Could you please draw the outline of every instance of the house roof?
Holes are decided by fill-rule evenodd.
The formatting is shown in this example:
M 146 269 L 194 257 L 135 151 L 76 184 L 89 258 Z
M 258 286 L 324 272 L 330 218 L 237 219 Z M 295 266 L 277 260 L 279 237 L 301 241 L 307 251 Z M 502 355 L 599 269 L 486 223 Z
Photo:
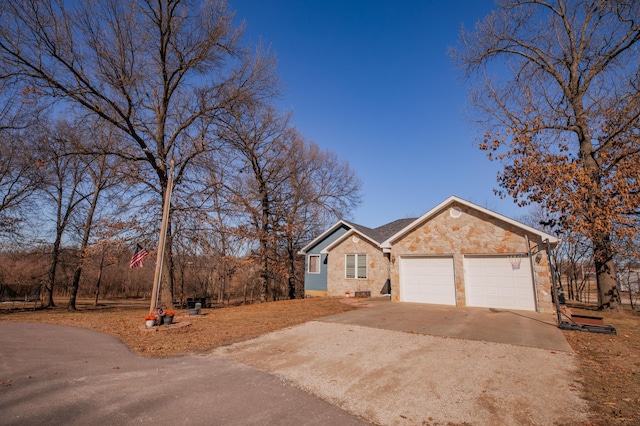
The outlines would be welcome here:
M 304 254 L 323 240 L 328 236 L 334 232 L 341 227 L 344 226 L 350 229 L 353 228 L 353 225 L 343 220 L 340 220 L 334 224 L 330 227 L 324 232 L 309 243 L 301 249 L 299 250 L 298 254 Z
M 407 219 L 400 219 L 373 229 L 357 224 L 351 224 L 351 229 L 335 241 L 323 249 L 322 252 L 326 253 L 346 239 L 355 234 L 369 241 L 376 246 L 380 247 L 380 243 L 390 236 L 397 232 L 398 230 L 403 229 L 406 225 L 415 221 L 415 218 L 409 218 Z
M 361 232 L 357 228 L 352 228 L 339 238 L 334 241 L 322 250 L 321 253 L 327 253 L 331 250 L 336 246 L 340 244 L 345 240 L 354 235 L 356 235 L 368 241 L 375 246 L 379 247 L 379 242 L 375 241 L 368 235 Z
M 399 219 L 376 228 L 371 229 L 357 224 L 352 224 L 354 229 L 365 235 L 375 242 L 380 243 L 384 241 L 408 225 L 416 220 L 416 218 L 407 218 L 403 219 Z
M 410 231 L 419 226 L 426 221 L 430 219 L 443 209 L 452 204 L 457 203 L 488 215 L 519 228 L 531 234 L 537 235 L 543 240 L 548 239 L 550 244 L 557 244 L 558 240 L 555 236 L 536 229 L 508 217 L 492 211 L 455 196 L 451 196 L 415 220 L 385 239 L 380 245 L 383 249 L 387 249 L 391 248 L 392 244 Z
M 492 211 L 455 196 L 451 196 L 418 218 L 409 218 L 399 219 L 376 228 L 371 228 L 354 223 L 341 220 L 337 222 L 299 251 L 300 254 L 304 254 L 338 229 L 343 226 L 349 229 L 346 233 L 331 244 L 322 250 L 326 252 L 336 245 L 355 233 L 383 249 L 387 249 L 391 248 L 392 244 L 407 233 L 420 225 L 434 216 L 444 208 L 452 204 L 457 203 L 468 207 L 488 215 L 519 228 L 531 234 L 539 236 L 543 240 L 548 239 L 551 245 L 558 244 L 558 239 L 554 236 Z

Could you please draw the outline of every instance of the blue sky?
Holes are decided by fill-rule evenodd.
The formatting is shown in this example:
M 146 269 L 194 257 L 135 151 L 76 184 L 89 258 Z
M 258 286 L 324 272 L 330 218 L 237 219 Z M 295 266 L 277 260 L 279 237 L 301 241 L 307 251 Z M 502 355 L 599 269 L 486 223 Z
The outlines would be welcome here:
M 465 83 L 447 55 L 447 48 L 456 44 L 462 22 L 469 28 L 493 9 L 493 0 L 442 1 L 324 0 L 229 0 L 229 7 L 236 12 L 236 19 L 246 23 L 245 40 L 254 43 L 261 39 L 272 48 L 278 59 L 278 72 L 284 85 L 280 107 L 293 111 L 293 123 L 304 136 L 348 162 L 363 182 L 363 203 L 352 214 L 351 220 L 366 226 L 375 227 L 400 218 L 420 216 L 452 194 L 516 219 L 527 213 L 510 199 L 500 200 L 493 192 L 501 164 L 487 160 L 475 143 L 481 132 L 469 119 L 464 111 L 467 98 Z

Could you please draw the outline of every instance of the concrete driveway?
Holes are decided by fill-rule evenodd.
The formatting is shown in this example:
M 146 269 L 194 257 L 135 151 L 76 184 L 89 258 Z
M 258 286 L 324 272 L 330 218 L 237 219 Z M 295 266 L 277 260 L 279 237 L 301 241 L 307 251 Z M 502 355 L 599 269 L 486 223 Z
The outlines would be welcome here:
M 370 307 L 321 319 L 216 350 L 215 355 L 235 360 L 273 374 L 374 424 L 395 425 L 584 425 L 588 405 L 580 398 L 580 385 L 576 381 L 576 360 L 561 332 L 555 327 L 549 314 L 481 309 L 462 309 L 440 306 L 373 301 L 367 303 Z

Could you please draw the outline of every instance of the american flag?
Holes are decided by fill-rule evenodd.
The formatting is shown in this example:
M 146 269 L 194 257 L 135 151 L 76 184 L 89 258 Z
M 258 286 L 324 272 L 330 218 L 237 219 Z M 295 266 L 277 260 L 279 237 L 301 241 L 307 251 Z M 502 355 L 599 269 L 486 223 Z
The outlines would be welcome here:
M 148 254 L 149 253 L 138 244 L 136 244 L 136 250 L 130 261 L 130 268 L 132 269 L 137 267 L 141 267 L 143 266 L 142 261 Z

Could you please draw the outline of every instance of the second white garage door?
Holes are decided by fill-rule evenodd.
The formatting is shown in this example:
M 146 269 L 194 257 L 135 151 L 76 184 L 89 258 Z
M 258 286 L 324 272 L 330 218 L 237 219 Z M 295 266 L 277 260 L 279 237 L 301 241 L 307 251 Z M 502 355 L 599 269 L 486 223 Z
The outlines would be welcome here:
M 513 268 L 508 257 L 502 256 L 464 257 L 466 306 L 513 309 L 520 310 L 535 310 L 535 304 L 529 258 L 525 257 L 521 259 L 519 268 Z
M 400 259 L 400 301 L 452 305 L 456 305 L 454 270 L 453 257 L 409 257 Z

